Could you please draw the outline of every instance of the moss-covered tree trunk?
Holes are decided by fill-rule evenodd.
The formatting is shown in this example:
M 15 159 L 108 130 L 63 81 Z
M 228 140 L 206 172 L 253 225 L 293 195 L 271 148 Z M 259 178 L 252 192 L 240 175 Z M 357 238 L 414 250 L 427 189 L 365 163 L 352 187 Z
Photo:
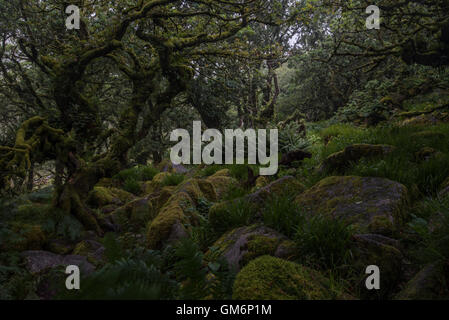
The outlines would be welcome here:
M 94 211 L 89 208 L 85 201 L 88 197 L 89 193 L 102 177 L 111 175 L 119 171 L 121 166 L 119 162 L 111 160 L 107 158 L 102 159 L 89 166 L 82 161 L 77 159 L 72 154 L 69 156 L 71 163 L 68 165 L 73 166 L 72 173 L 67 181 L 61 186 L 56 188 L 53 206 L 61 210 L 67 214 L 70 214 L 77 218 L 87 229 L 94 230 L 99 236 L 103 234 L 105 224 L 99 220 Z
M 27 188 L 27 192 L 31 192 L 33 190 L 34 184 L 34 169 L 35 165 L 33 160 L 31 163 L 31 164 L 30 168 L 28 172 Z
M 251 22 L 259 19 L 261 3 L 250 10 L 241 11 L 240 6 L 223 9 L 218 5 L 199 4 L 198 8 L 193 5 L 186 15 L 180 12 L 186 8 L 175 1 L 154 1 L 148 0 L 126 10 L 115 8 L 121 14 L 106 20 L 106 25 L 98 28 L 98 23 L 85 23 L 79 33 L 64 32 L 58 40 L 41 46 L 35 38 L 35 33 L 41 36 L 40 30 L 21 29 L 25 36 L 16 39 L 19 44 L 21 57 L 25 57 L 48 79 L 49 89 L 46 98 L 55 106 L 58 122 L 51 128 L 43 117 L 35 117 L 24 122 L 18 132 L 15 147 L 0 147 L 0 190 L 8 188 L 14 175 L 23 179 L 30 168 L 30 158 L 37 163 L 58 159 L 56 190 L 53 205 L 68 214 L 75 216 L 86 228 L 94 230 L 99 234 L 103 233 L 102 224 L 85 202 L 89 193 L 101 178 L 113 176 L 127 165 L 128 152 L 137 142 L 146 137 L 176 96 L 187 89 L 187 85 L 193 77 L 192 61 L 201 57 L 229 55 L 227 45 L 215 48 L 211 44 L 225 41 L 236 35 Z M 101 102 L 91 97 L 96 95 L 92 83 L 87 81 L 103 68 L 110 74 L 125 76 L 132 85 L 128 99 L 128 104 L 113 130 L 106 130 L 101 119 Z M 172 34 L 173 20 L 193 27 L 187 34 L 178 32 Z M 95 147 L 102 136 L 107 136 L 107 150 Z M 165 25 L 162 29 L 148 28 L 155 20 Z M 210 21 L 203 21 L 205 12 L 211 10 Z M 68 172 L 64 182 L 60 179 L 63 167 Z M 107 67 L 99 67 L 100 63 L 106 63 Z M 193 19 L 199 19 L 199 23 L 192 23 Z M 94 60 L 98 61 L 99 65 L 94 65 Z M 94 152 L 105 152 L 99 155 Z M 35 92 L 29 96 L 37 96 Z

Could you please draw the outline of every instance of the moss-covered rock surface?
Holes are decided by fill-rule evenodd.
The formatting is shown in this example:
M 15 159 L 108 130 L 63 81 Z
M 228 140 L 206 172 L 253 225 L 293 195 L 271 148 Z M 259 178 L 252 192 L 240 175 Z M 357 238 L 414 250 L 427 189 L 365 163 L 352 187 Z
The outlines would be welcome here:
M 244 268 L 240 272 L 237 276 L 234 286 L 233 298 L 239 300 L 328 300 L 337 298 L 339 293 L 332 290 L 328 279 L 318 272 L 303 266 L 277 258 L 269 256 L 262 256 L 252 261 Z
M 370 233 L 391 234 L 395 232 L 404 222 L 407 214 L 408 192 L 406 187 L 396 182 L 386 179 L 370 177 L 342 176 L 342 177 L 335 176 L 326 178 L 296 198 L 296 203 L 311 215 L 318 214 L 324 214 L 336 219 L 342 219 L 346 221 L 359 231 L 369 231 Z

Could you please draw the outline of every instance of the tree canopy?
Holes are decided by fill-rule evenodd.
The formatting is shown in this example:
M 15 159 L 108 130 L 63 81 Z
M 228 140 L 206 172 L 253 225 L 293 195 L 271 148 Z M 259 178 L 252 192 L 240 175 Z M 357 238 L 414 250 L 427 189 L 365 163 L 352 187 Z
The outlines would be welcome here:
M 1 13 L 0 28 L 0 88 L 1 110 L 0 189 L 6 192 L 25 184 L 34 165 L 55 160 L 57 193 L 55 205 L 77 216 L 85 224 L 101 233 L 101 228 L 83 200 L 96 183 L 103 177 L 111 177 L 132 163 L 144 163 L 148 160 L 161 161 L 168 146 L 167 133 L 176 126 L 186 126 L 192 118 L 201 117 L 207 127 L 237 126 L 242 128 L 249 127 L 285 126 L 290 121 L 297 121 L 296 131 L 302 118 L 317 120 L 329 118 L 344 106 L 361 97 L 357 92 L 370 84 L 372 74 L 378 73 L 392 81 L 403 75 L 408 65 L 419 64 L 423 66 L 440 67 L 448 64 L 448 1 L 379 1 L 382 28 L 369 31 L 365 26 L 367 1 L 285 0 L 188 0 L 149 0 L 121 1 L 77 0 L 70 3 L 59 0 L 38 1 L 10 0 L 0 2 Z M 69 30 L 65 25 L 67 5 L 76 5 L 80 10 L 80 28 Z M 362 112 L 378 120 L 383 117 L 381 104 L 365 106 L 370 110 Z

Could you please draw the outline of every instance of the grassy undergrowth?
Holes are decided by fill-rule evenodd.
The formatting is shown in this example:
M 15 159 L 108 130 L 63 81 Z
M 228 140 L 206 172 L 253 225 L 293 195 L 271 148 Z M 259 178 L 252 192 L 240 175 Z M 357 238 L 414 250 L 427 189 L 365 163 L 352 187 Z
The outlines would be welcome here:
M 412 219 L 408 224 L 408 228 L 407 232 L 411 235 L 410 239 L 412 243 L 408 245 L 412 248 L 410 253 L 413 260 L 422 265 L 439 261 L 445 262 L 449 261 L 449 196 L 442 198 L 427 198 L 415 204 L 411 212 Z
M 314 146 L 312 159 L 305 159 L 302 167 L 298 169 L 298 175 L 309 188 L 320 180 L 327 176 L 342 174 L 338 172 L 320 172 L 316 170 L 324 160 L 333 153 L 341 151 L 346 147 L 353 144 L 384 144 L 396 146 L 395 151 L 384 157 L 364 159 L 352 164 L 343 174 L 387 178 L 402 183 L 407 186 L 415 198 L 426 196 L 435 195 L 444 181 L 449 175 L 449 125 L 445 124 L 429 127 L 418 126 L 414 127 L 406 127 L 388 126 L 365 129 L 346 124 L 338 124 L 319 131 L 320 141 Z M 424 148 L 433 148 L 439 154 L 426 160 L 418 160 L 416 154 Z
M 122 245 L 111 241 L 105 242 L 106 250 L 110 251 L 110 255 L 116 256 L 114 260 L 92 274 L 82 279 L 83 287 L 78 291 L 61 290 L 58 295 L 59 299 L 81 300 L 92 299 L 124 300 L 131 299 L 135 300 L 200 299 L 230 299 L 235 272 L 229 269 L 226 262 L 221 259 L 205 264 L 204 255 L 196 243 L 189 239 L 184 239 L 173 245 L 167 247 L 162 251 L 148 250 L 139 246 L 127 251 L 118 250 Z

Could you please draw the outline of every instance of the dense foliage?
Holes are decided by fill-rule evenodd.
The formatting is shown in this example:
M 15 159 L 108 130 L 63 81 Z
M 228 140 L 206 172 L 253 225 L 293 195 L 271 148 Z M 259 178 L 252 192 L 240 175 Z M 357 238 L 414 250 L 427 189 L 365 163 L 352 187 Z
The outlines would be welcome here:
M 80 8 L 80 29 L 66 29 L 66 0 L 0 0 L 0 299 L 215 299 L 250 298 L 243 295 L 256 291 L 263 296 L 272 283 L 287 287 L 272 289 L 276 298 L 319 297 L 376 299 L 449 297 L 448 253 L 449 211 L 449 1 L 376 0 L 380 13 L 380 29 L 366 28 L 368 0 L 74 0 L 69 3 Z M 272 177 L 259 176 L 259 165 L 173 165 L 170 160 L 170 132 L 180 127 L 192 132 L 192 122 L 201 120 L 203 129 L 279 129 L 279 171 Z M 81 258 L 92 271 L 82 277 L 83 289 L 73 293 L 64 291 L 64 260 Z M 379 263 L 386 274 L 381 291 L 374 294 L 363 289 L 364 266 Z M 55 263 L 35 272 L 31 255 L 42 254 Z M 259 274 L 254 262 L 284 270 L 276 275 Z M 436 288 L 431 294 L 426 287 Z

